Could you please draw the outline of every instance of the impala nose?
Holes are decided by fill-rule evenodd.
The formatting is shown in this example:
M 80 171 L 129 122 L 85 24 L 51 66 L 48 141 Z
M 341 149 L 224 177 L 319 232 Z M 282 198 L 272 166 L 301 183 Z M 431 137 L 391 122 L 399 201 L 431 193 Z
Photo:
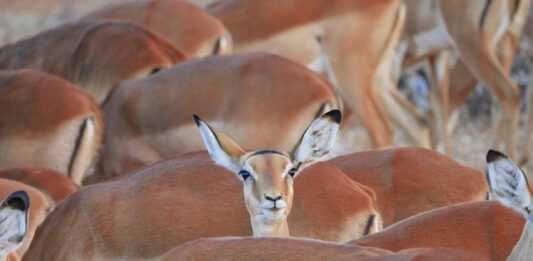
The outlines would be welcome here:
M 278 200 L 282 199 L 282 196 L 280 195 L 274 198 L 268 195 L 265 195 L 266 200 L 268 200 L 274 202 L 274 203 Z

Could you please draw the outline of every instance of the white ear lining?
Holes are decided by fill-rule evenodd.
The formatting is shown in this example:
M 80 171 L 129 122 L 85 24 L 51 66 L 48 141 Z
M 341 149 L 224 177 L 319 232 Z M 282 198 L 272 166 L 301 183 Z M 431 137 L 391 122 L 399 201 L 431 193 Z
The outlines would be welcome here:
M 0 211 L 0 251 L 2 251 L 1 255 L 4 256 L 10 252 L 16 250 L 21 245 L 28 228 L 28 222 L 29 200 L 28 194 L 24 191 L 18 191 L 13 193 L 5 199 L 1 206 Z
M 200 132 L 207 150 L 209 154 L 215 163 L 230 170 L 231 171 L 235 172 L 239 171 L 239 166 L 234 161 L 222 148 L 217 137 L 211 127 L 204 122 L 197 116 L 195 114 L 195 120 Z
M 329 153 L 333 147 L 337 132 L 340 126 L 340 113 L 337 109 L 329 112 L 321 117 L 315 120 L 304 133 L 297 148 L 294 150 L 293 156 L 294 164 L 306 164 L 318 160 Z
M 492 197 L 505 205 L 514 209 L 530 218 L 533 214 L 528 215 L 526 208 L 532 207 L 532 199 L 528 187 L 527 181 L 524 174 L 516 164 L 506 157 L 500 157 L 488 159 L 487 170 L 487 175 L 491 191 Z

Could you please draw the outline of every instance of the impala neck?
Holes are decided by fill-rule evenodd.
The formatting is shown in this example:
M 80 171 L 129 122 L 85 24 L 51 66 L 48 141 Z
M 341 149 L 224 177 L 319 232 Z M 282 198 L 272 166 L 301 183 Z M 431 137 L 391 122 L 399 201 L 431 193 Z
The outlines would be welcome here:
M 530 217 L 526 222 L 523 232 L 520 239 L 513 249 L 511 253 L 507 259 L 509 261 L 523 261 L 530 260 L 533 256 L 533 217 Z
M 283 221 L 257 221 L 252 216 L 251 221 L 253 232 L 253 237 L 289 237 L 289 231 L 287 221 L 285 218 Z

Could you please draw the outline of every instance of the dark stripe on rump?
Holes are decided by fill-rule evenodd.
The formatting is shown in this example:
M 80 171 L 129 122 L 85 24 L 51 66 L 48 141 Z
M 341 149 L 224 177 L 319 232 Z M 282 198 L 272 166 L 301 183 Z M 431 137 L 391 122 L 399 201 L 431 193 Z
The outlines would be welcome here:
M 72 155 L 71 156 L 68 166 L 68 173 L 69 177 L 71 177 L 73 165 L 75 159 L 78 153 L 79 148 L 80 144 L 85 132 L 86 127 L 88 120 L 92 117 L 89 117 L 85 119 L 84 120 L 80 127 L 78 135 L 76 138 L 75 146 L 74 146 Z
M 363 236 L 365 236 L 369 234 L 370 232 L 370 230 L 374 222 L 375 216 L 373 213 L 368 219 L 367 225 L 366 225 Z
M 483 31 L 483 28 L 485 21 L 488 10 L 489 9 L 492 2 L 492 0 L 487 0 L 487 1 L 482 11 L 479 24 L 479 31 Z
M 213 55 L 215 55 L 219 54 L 221 46 L 222 37 L 219 37 L 216 42 L 212 52 Z

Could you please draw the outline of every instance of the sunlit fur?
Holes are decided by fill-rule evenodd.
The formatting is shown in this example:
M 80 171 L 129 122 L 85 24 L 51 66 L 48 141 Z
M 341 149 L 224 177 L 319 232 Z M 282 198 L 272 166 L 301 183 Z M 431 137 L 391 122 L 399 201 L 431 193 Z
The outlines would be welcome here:
M 0 171 L 0 178 L 14 180 L 29 185 L 38 189 L 53 199 L 56 205 L 63 201 L 67 196 L 79 189 L 79 186 L 63 175 L 59 173 L 46 169 L 34 167 L 28 167 L 24 168 L 20 168 L 4 169 Z
M 28 260 L 88 260 L 92 259 L 121 260 L 157 259 L 165 253 L 180 244 L 203 237 L 242 236 L 253 234 L 249 214 L 245 206 L 243 196 L 243 184 L 236 174 L 214 164 L 207 152 L 202 151 L 175 156 L 139 170 L 119 179 L 84 187 L 68 197 L 50 213 L 40 226 L 25 257 Z M 375 195 L 372 190 L 353 181 L 336 168 L 323 162 L 319 162 L 304 169 L 296 178 L 294 184 L 294 202 L 287 220 L 292 237 L 307 237 L 337 242 L 345 242 L 362 237 L 368 224 L 369 215 L 378 215 Z M 76 240 L 72 240 L 72 234 L 76 234 Z
M 239 0 L 216 1 L 205 9 L 223 22 L 233 36 L 235 52 L 268 52 L 283 56 L 304 65 L 309 65 L 323 53 L 329 58 L 332 70 L 342 91 L 346 104 L 367 128 L 372 144 L 379 148 L 392 144 L 393 130 L 392 122 L 388 117 L 383 95 L 398 94 L 395 87 L 395 81 L 382 81 L 386 76 L 379 72 L 382 63 L 389 63 L 393 57 L 386 55 L 387 50 L 395 50 L 398 43 L 392 35 L 400 33 L 404 21 L 398 14 L 402 1 L 394 0 L 377 0 L 373 1 L 361 0 L 339 0 L 333 1 L 311 0 L 293 0 L 289 2 L 281 0 L 257 1 Z M 323 50 L 316 38 L 321 37 L 323 44 Z M 391 101 L 396 102 L 401 95 L 396 95 Z M 275 22 L 271 18 L 272 13 L 276 14 Z M 412 119 L 413 125 L 422 125 Z
M 195 125 L 191 120 L 191 116 L 194 112 L 207 121 L 211 126 L 231 135 L 245 149 L 265 148 L 288 151 L 292 149 L 309 123 L 314 119 L 324 103 L 331 103 L 333 108 L 337 108 L 332 86 L 317 74 L 300 65 L 275 55 L 254 53 L 256 54 L 216 56 L 196 60 L 174 66 L 142 80 L 125 82 L 119 85 L 104 107 L 106 134 L 106 146 L 103 147 L 100 180 L 112 178 L 143 166 L 154 163 L 171 155 L 204 149 L 204 145 Z M 205 98 L 208 92 L 210 99 Z
M 384 228 L 412 216 L 433 209 L 464 202 L 485 200 L 488 190 L 484 173 L 479 169 L 465 166 L 448 156 L 432 150 L 413 147 L 404 147 L 358 152 L 340 156 L 326 162 L 337 167 L 353 180 L 370 187 L 374 190 L 378 198 L 380 213 L 383 219 Z
M 375 247 L 395 251 L 417 247 L 438 248 L 452 248 L 476 253 L 491 260 L 505 260 L 514 248 L 520 237 L 525 223 L 523 216 L 497 202 L 491 201 L 479 201 L 452 205 L 428 211 L 403 220 L 386 228 L 380 232 L 349 243 L 360 246 Z
M 93 97 L 98 104 L 103 103 L 113 88 L 122 81 L 143 78 L 149 75 L 155 69 L 167 68 L 174 64 L 185 60 L 186 56 L 174 45 L 162 37 L 142 27 L 129 23 L 106 20 L 80 20 L 67 23 L 40 33 L 32 37 L 4 46 L 0 50 L 0 70 L 31 68 L 56 75 L 82 88 Z
M 176 260 L 220 260 L 221 257 L 231 260 L 344 260 L 372 261 L 373 260 L 394 261 L 400 260 L 407 261 L 425 260 L 458 261 L 486 260 L 481 256 L 475 253 L 454 249 L 432 248 L 417 248 L 404 250 L 394 253 L 383 249 L 367 247 L 352 246 L 344 244 L 333 244 L 328 242 L 303 238 L 267 238 L 225 237 L 223 238 L 210 238 L 195 240 L 179 246 L 168 252 L 161 260 L 167 261 Z
M 100 149 L 104 130 L 102 116 L 98 106 L 90 96 L 72 84 L 56 76 L 30 69 L 6 71 L 0 72 L 0 168 L 15 168 L 31 166 L 40 166 L 62 174 L 72 179 L 75 183 L 80 184 L 84 176 L 91 173 Z
M 131 1 L 110 6 L 105 7 L 92 12 L 81 19 L 110 19 L 131 22 L 141 25 L 157 33 L 171 41 L 186 54 L 189 58 L 200 58 L 211 55 L 218 54 L 228 54 L 232 50 L 231 41 L 231 37 L 221 22 L 208 14 L 200 8 L 184 1 L 178 0 L 141 0 L 137 1 Z

